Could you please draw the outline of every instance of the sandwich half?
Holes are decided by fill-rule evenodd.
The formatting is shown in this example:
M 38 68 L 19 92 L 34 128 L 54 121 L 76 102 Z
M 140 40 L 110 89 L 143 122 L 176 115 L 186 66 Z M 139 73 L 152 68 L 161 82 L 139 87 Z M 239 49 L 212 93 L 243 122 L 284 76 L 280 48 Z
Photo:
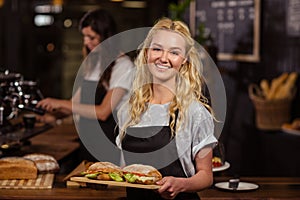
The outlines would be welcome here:
M 154 184 L 159 180 L 162 179 L 162 176 L 160 172 L 155 168 L 153 166 L 140 164 L 133 164 L 131 165 L 126 166 L 122 169 L 123 171 L 124 177 L 127 182 L 132 183 L 145 184 L 149 185 Z
M 123 176 L 121 168 L 114 164 L 110 162 L 95 162 L 95 163 L 89 166 L 87 170 L 82 173 L 85 177 L 92 179 L 103 180 L 110 181 L 112 180 L 122 182 L 120 181 L 124 181 L 123 178 Z

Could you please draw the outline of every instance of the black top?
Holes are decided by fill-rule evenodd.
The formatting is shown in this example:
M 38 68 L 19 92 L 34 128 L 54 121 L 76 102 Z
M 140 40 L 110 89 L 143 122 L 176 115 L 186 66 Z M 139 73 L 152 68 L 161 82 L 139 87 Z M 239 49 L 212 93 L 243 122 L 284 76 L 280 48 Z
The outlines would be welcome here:
M 171 135 L 171 130 L 169 126 L 158 127 L 156 126 L 154 127 L 129 127 L 123 140 L 122 141 L 122 148 L 124 150 L 124 158 L 127 165 L 137 163 L 139 162 L 133 158 L 128 156 L 127 151 L 137 153 L 145 153 L 154 151 L 160 149 L 166 145 L 170 145 L 170 149 L 169 147 L 167 152 L 165 150 L 155 162 L 159 162 L 159 160 L 166 159 L 172 155 L 178 155 L 176 145 L 176 140 Z M 163 199 L 155 190 L 143 189 L 131 188 L 127 188 L 127 199 L 142 199 L 144 200 Z M 166 176 L 182 177 L 186 177 L 182 166 L 178 158 L 168 165 L 160 169 L 159 170 L 163 177 Z M 176 196 L 175 200 L 199 200 L 197 193 L 181 193 Z M 136 136 L 140 135 L 140 137 Z

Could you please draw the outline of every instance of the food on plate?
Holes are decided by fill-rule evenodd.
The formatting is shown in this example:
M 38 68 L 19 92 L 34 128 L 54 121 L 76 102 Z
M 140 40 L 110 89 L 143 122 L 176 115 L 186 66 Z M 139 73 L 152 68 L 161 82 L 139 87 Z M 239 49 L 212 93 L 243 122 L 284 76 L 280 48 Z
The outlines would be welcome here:
M 292 130 L 293 129 L 300 130 L 300 118 L 295 118 L 297 119 L 294 119 L 291 125 Z
M 223 163 L 220 157 L 214 156 L 212 159 L 212 164 L 214 168 L 217 167 L 219 167 L 223 165 Z
M 0 159 L 0 179 L 36 179 L 37 177 L 38 171 L 36 166 L 34 162 L 31 160 L 25 158 L 19 157 L 5 157 Z
M 39 173 L 53 173 L 58 172 L 60 168 L 58 163 L 56 159 L 52 156 L 47 154 L 31 153 L 33 154 L 28 154 L 22 157 L 31 160 L 35 163 Z
M 163 178 L 160 172 L 155 168 L 149 165 L 137 164 L 133 164 L 131 165 L 126 166 L 122 169 L 123 171 L 124 177 L 127 182 L 131 183 L 148 184 L 146 185 L 156 184 L 154 183 Z
M 290 123 L 283 123 L 281 127 L 283 131 L 287 133 L 299 135 L 300 133 L 300 118 L 296 118 Z
M 87 170 L 82 173 L 85 177 L 92 179 L 104 180 L 108 181 L 112 180 L 120 182 L 124 181 L 123 178 L 123 176 L 121 168 L 114 164 L 110 162 L 95 162 L 95 163 L 89 166 Z

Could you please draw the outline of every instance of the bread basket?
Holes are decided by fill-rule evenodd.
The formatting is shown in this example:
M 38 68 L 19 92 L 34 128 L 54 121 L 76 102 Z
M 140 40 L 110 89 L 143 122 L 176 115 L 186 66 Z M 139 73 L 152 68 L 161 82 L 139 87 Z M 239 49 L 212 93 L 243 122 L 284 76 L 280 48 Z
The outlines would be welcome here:
M 291 106 L 294 95 L 291 96 L 287 98 L 281 99 L 277 99 L 267 100 L 263 97 L 261 89 L 255 84 L 250 84 L 248 88 L 249 96 L 251 100 L 253 103 L 255 110 L 255 120 L 256 126 L 258 129 L 265 130 L 280 130 L 283 123 L 289 122 L 291 115 Z

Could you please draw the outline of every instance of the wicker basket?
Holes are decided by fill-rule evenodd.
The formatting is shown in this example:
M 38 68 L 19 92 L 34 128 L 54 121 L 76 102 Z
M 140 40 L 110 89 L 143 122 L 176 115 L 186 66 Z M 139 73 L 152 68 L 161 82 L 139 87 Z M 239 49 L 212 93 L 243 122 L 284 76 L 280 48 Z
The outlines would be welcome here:
M 248 89 L 250 98 L 252 101 L 254 105 L 255 109 L 255 116 L 256 126 L 258 129 L 265 130 L 277 130 L 281 129 L 282 124 L 288 122 L 289 122 L 291 115 L 291 107 L 292 99 L 294 98 L 281 99 L 267 100 L 262 97 L 262 92 L 258 86 L 254 84 L 251 84 Z

